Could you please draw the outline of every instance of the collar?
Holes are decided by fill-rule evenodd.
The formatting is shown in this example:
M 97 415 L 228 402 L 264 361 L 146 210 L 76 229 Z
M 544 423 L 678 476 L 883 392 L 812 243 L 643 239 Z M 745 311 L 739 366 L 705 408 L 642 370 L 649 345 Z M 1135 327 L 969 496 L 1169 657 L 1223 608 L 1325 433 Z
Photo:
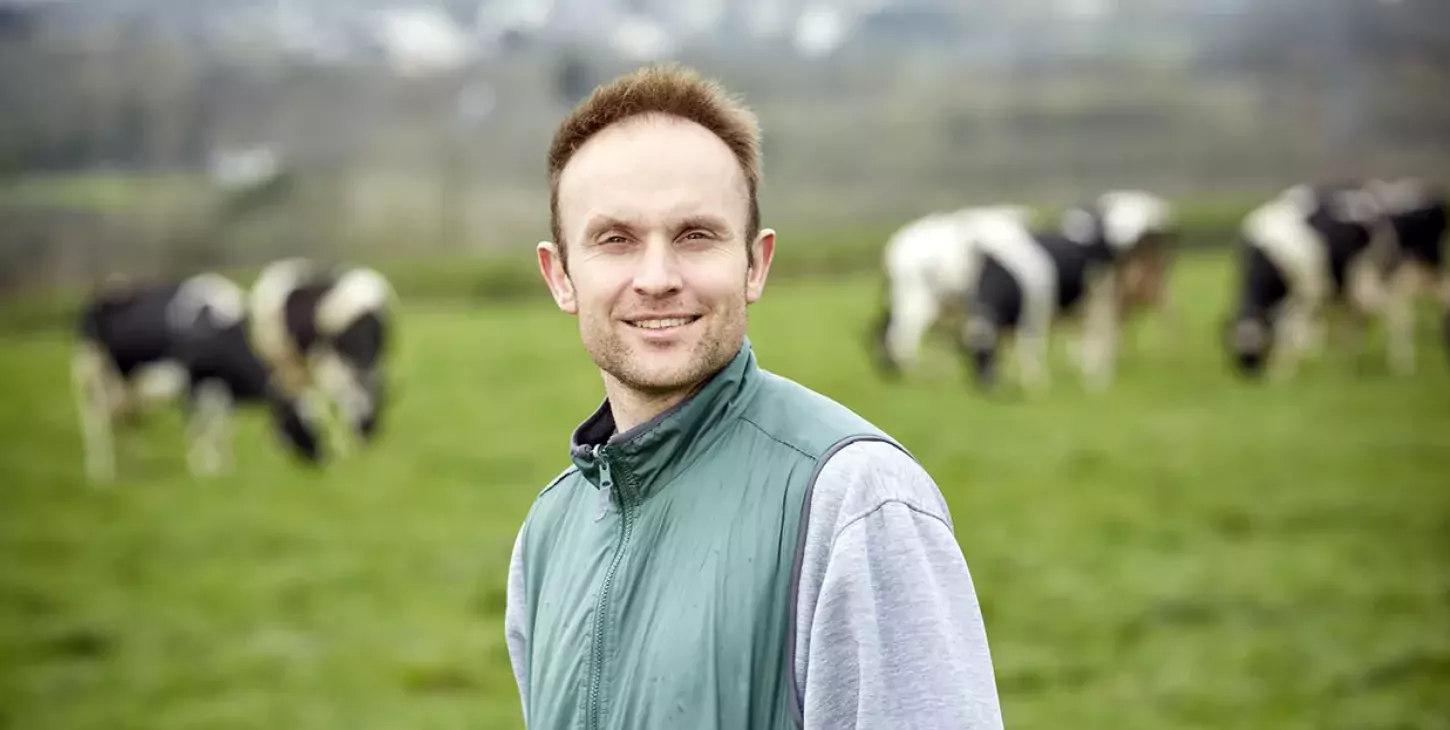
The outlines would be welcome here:
M 586 479 L 598 489 L 607 481 L 620 499 L 636 502 L 645 498 L 658 486 L 669 481 L 718 438 L 726 422 L 732 419 L 758 387 L 759 371 L 748 336 L 730 362 L 709 378 L 694 394 L 648 421 L 625 432 L 616 434 L 613 416 L 607 398 L 593 414 L 576 428 L 571 438 L 570 457 Z

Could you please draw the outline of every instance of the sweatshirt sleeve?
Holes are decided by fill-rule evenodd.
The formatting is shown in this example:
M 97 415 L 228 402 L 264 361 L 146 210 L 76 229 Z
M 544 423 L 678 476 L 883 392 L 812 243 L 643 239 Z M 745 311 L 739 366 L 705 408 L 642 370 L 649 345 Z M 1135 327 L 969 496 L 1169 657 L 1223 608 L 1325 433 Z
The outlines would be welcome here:
M 869 441 L 849 444 L 828 458 L 815 482 L 801 558 L 795 669 L 805 729 L 901 727 L 947 730 L 1001 728 L 1003 724 L 984 623 L 966 562 L 955 537 L 945 501 L 928 473 L 908 455 L 888 443 Z
M 522 551 L 524 528 L 521 528 L 514 542 L 508 571 L 504 623 L 506 645 L 519 693 L 522 712 L 526 721 L 528 702 L 528 646 L 527 613 Z

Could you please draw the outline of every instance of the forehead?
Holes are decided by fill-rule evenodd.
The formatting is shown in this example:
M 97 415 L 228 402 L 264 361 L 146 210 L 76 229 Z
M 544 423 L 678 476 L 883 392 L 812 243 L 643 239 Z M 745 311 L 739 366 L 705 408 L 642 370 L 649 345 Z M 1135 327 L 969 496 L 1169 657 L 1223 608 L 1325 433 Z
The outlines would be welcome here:
M 595 216 L 661 220 L 673 216 L 713 213 L 739 224 L 746 212 L 746 187 L 744 174 L 729 147 L 709 130 L 696 123 L 672 117 L 636 117 L 606 128 L 581 146 L 561 172 L 558 192 L 561 221 L 568 230 L 578 231 L 577 226 Z

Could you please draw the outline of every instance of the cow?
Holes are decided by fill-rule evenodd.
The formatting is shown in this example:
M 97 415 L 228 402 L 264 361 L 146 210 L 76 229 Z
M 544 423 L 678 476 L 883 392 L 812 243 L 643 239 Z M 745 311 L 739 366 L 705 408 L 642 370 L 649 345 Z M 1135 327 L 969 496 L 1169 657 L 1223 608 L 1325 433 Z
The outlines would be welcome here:
M 1121 225 L 1132 222 L 1134 209 L 1156 219 L 1133 241 L 1132 234 L 1120 231 L 1120 238 L 1131 243 L 1108 251 L 1113 257 L 1111 289 L 1115 303 L 1107 309 L 1113 312 L 1115 321 L 1110 329 L 1100 322 L 1103 334 L 1113 336 L 1110 350 L 1102 353 L 1110 369 L 1120 347 L 1119 338 L 1129 334 L 1128 326 L 1139 316 L 1156 312 L 1170 331 L 1182 330 L 1182 321 L 1171 300 L 1167 280 L 1181 235 L 1171 204 L 1159 197 L 1143 191 L 1117 190 L 1103 193 L 1094 203 L 1068 208 L 1060 218 L 1061 232 L 1074 240 L 1082 240 L 1094 236 L 1093 221 L 1104 221 L 1107 209 L 1115 209 Z M 1081 367 L 1083 358 L 1088 352 L 1088 332 L 1069 342 L 1069 351 Z M 1111 373 L 1106 371 L 1097 377 L 1099 386 L 1104 386 Z M 1095 231 L 1104 243 L 1107 231 Z
M 396 296 L 385 276 L 367 267 L 325 268 L 305 258 L 289 258 L 273 262 L 262 270 L 250 291 L 249 308 L 253 337 L 261 354 L 278 379 L 282 390 L 310 403 L 327 417 L 332 444 L 339 455 L 347 453 L 351 441 L 374 442 L 388 396 L 386 374 Z
M 110 481 L 116 477 L 114 427 L 168 403 L 185 400 L 188 469 L 193 476 L 213 476 L 231 467 L 231 415 L 238 406 L 260 405 L 269 408 L 277 434 L 304 464 L 317 464 L 320 454 L 316 429 L 299 402 L 273 387 L 269 372 L 248 339 L 244 289 L 216 273 L 202 273 L 178 281 L 110 285 L 92 295 L 82 306 L 78 324 L 78 345 L 72 357 L 72 380 L 80 414 L 86 476 L 93 483 Z
M 1391 285 L 1404 258 L 1393 217 L 1371 187 L 1351 180 L 1325 183 L 1295 185 L 1246 214 L 1240 229 L 1238 287 L 1235 306 L 1224 326 L 1225 346 L 1237 371 L 1248 378 L 1292 376 L 1303 356 L 1320 350 L 1325 336 L 1325 314 L 1347 315 L 1357 331 L 1362 320 L 1381 317 L 1387 327 L 1389 368 L 1397 374 L 1413 370 L 1413 324 L 1406 289 Z
M 1153 290 L 1160 287 L 1167 258 L 1165 252 L 1178 235 L 1172 206 L 1161 198 L 1139 190 L 1107 191 L 1089 204 L 1069 208 L 1062 216 L 1058 229 L 1037 229 L 1023 222 L 1003 217 L 978 217 L 970 223 L 969 237 L 982 256 L 971 298 L 970 311 L 961 346 L 968 358 L 975 381 L 984 389 L 993 388 L 997 378 L 997 357 L 1002 339 L 1011 336 L 1021 384 L 1034 391 L 1048 386 L 1047 354 L 1052 327 L 1060 320 L 1081 319 L 1084 328 L 1078 358 L 1086 386 L 1099 391 L 1111 383 L 1119 329 L 1130 306 L 1162 297 Z
M 980 255 L 973 249 L 968 231 L 969 222 L 980 216 L 1002 216 L 1026 223 L 1033 214 L 1026 206 L 998 205 L 965 208 L 948 212 L 935 212 L 912 221 L 898 229 L 886 243 L 883 260 L 883 287 L 881 312 L 871 331 L 869 345 L 882 376 L 893 380 L 915 366 L 922 340 L 941 315 L 963 309 L 980 265 Z

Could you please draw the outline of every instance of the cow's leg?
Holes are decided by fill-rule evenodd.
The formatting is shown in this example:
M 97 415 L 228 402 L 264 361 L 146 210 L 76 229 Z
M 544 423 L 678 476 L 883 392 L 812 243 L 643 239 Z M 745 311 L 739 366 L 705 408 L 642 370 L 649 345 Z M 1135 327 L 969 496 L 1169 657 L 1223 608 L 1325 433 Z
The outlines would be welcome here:
M 233 401 L 230 391 L 225 385 L 215 380 L 208 379 L 195 384 L 192 389 L 189 419 L 187 426 L 188 466 L 192 476 L 214 476 L 230 465 L 231 435 L 230 421 L 232 413 Z
M 1309 357 L 1318 357 L 1324 354 L 1327 340 L 1328 314 L 1321 309 L 1304 311 L 1299 322 L 1300 349 L 1303 354 Z
M 1082 371 L 1085 385 L 1092 390 L 1103 391 L 1111 384 L 1119 327 L 1117 291 L 1112 278 L 1105 276 L 1089 283 L 1083 331 Z
M 1287 303 L 1294 310 L 1288 321 L 1290 334 L 1301 358 L 1305 356 L 1317 356 L 1323 354 L 1326 340 L 1326 325 L 1324 317 L 1330 286 L 1327 275 L 1318 274 L 1326 265 L 1316 253 L 1303 268 L 1291 269 L 1288 273 L 1291 293 Z
M 1014 338 L 1013 350 L 1020 382 L 1028 390 L 1041 392 L 1049 389 L 1048 356 L 1053 318 L 1055 314 L 1056 291 L 1052 286 L 1034 286 L 1029 282 L 1023 282 L 1023 301 L 1020 322 Z
M 1337 342 L 1336 348 L 1348 353 L 1357 362 L 1361 361 L 1366 352 L 1368 340 L 1366 336 L 1370 314 L 1356 308 L 1350 308 L 1336 317 L 1336 332 L 1334 338 Z
M 923 287 L 900 289 L 892 294 L 892 310 L 886 325 L 884 338 L 885 354 L 897 371 L 910 371 L 916 364 L 923 339 L 939 315 L 939 305 L 937 299 Z
M 1388 342 L 1388 365 L 1392 373 L 1403 375 L 1413 374 L 1415 367 L 1414 334 L 1414 296 L 1419 286 L 1419 273 L 1414 267 L 1406 266 L 1397 270 L 1382 304 L 1382 309 Z
M 1285 304 L 1275 322 L 1275 340 L 1284 344 L 1271 364 L 1270 375 L 1272 379 L 1280 380 L 1292 377 L 1297 371 L 1298 366 L 1307 348 L 1310 337 L 1308 332 L 1309 324 L 1309 308 L 1300 300 L 1291 296 Z
M 1185 341 L 1182 333 L 1188 331 L 1186 317 L 1175 296 L 1170 282 L 1168 268 L 1172 262 L 1166 255 L 1159 263 L 1158 267 L 1148 275 L 1152 278 L 1151 297 L 1148 302 L 1148 306 L 1157 310 L 1159 325 L 1165 332 L 1170 341 L 1170 346 L 1176 349 Z
M 1002 336 L 1001 328 L 995 320 L 990 309 L 978 306 L 969 316 L 962 328 L 961 342 L 963 351 L 968 355 L 976 383 L 981 389 L 990 390 L 995 386 L 997 375 L 997 365 Z
M 1158 305 L 1162 295 L 1156 290 L 1158 285 L 1156 267 L 1160 263 L 1146 253 L 1124 263 L 1115 277 L 1115 298 L 1119 351 L 1138 352 L 1141 346 L 1141 327 L 1133 322 L 1139 310 L 1148 310 Z
M 117 389 L 107 381 L 112 377 L 105 356 L 97 347 L 84 342 L 72 357 L 72 381 L 80 422 L 85 469 L 88 480 L 93 483 L 109 482 L 115 478 L 115 454 L 113 422 L 117 404 L 112 393 Z
M 1073 369 L 1082 370 L 1085 366 L 1086 346 L 1086 339 L 1088 335 L 1084 318 L 1077 321 L 1062 319 L 1053 322 L 1053 330 L 1057 335 L 1049 345 L 1050 350 L 1061 350 L 1062 361 Z

